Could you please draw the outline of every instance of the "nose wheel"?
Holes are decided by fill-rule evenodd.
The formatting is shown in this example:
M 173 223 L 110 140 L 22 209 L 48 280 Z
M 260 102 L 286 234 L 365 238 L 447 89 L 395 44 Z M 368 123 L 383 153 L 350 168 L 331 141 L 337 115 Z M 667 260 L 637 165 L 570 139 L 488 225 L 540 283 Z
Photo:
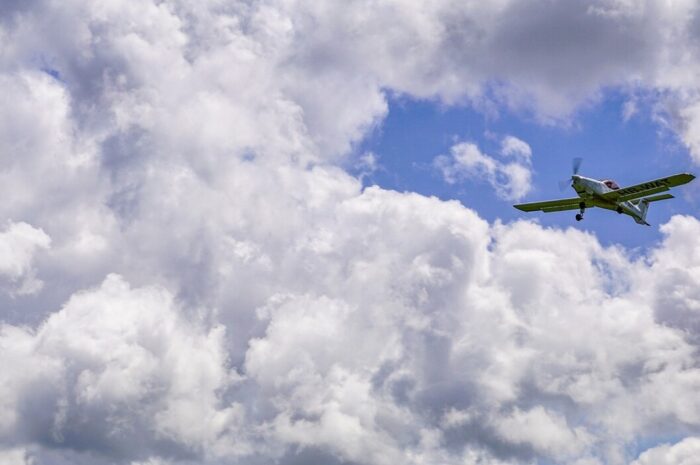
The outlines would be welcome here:
M 579 205 L 580 209 L 580 213 L 576 214 L 575 218 L 577 222 L 583 220 L 583 215 L 585 211 L 585 203 L 583 202 L 582 201 Z

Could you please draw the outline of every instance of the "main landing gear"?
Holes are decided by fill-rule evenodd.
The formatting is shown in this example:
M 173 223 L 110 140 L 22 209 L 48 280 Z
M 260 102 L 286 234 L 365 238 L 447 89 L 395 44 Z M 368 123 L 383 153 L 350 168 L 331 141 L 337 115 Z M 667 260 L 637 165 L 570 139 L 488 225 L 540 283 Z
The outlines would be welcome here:
M 575 219 L 576 217 L 576 221 L 580 221 L 583 220 L 583 215 L 585 211 L 585 203 L 583 202 L 582 201 L 579 205 L 580 209 L 580 213 L 576 214 Z

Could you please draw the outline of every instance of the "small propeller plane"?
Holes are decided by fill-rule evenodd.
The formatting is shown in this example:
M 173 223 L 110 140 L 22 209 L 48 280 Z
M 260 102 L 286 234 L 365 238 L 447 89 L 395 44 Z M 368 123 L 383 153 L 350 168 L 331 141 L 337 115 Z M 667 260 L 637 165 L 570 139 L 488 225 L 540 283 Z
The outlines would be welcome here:
M 577 221 L 582 221 L 586 208 L 600 207 L 630 216 L 639 224 L 650 226 L 646 221 L 647 210 L 651 202 L 659 201 L 674 198 L 672 194 L 659 194 L 673 187 L 685 184 L 695 179 L 694 175 L 687 173 L 678 174 L 622 188 L 613 180 L 598 180 L 578 175 L 582 159 L 577 157 L 573 162 L 573 173 L 570 180 L 563 181 L 562 189 L 569 185 L 578 193 L 577 197 L 513 205 L 518 209 L 525 212 L 542 211 L 546 213 L 570 210 L 579 210 L 575 217 Z

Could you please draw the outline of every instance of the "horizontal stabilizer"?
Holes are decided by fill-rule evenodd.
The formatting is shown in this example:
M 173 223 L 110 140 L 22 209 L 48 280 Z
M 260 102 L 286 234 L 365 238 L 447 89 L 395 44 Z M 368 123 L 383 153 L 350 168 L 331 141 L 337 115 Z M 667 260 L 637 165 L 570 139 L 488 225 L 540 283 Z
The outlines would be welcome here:
M 647 197 L 641 200 L 648 202 L 652 202 L 670 199 L 675 197 L 673 195 L 669 194 L 664 194 L 655 196 L 649 197 Z

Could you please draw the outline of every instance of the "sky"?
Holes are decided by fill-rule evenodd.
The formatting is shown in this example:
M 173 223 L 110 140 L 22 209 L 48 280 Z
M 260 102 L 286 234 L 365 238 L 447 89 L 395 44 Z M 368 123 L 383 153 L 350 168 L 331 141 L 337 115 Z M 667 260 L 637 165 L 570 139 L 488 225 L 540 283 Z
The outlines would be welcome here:
M 557 186 L 571 175 L 572 158 L 583 157 L 582 174 L 630 185 L 679 172 L 697 173 L 700 162 L 700 8 L 692 0 L 491 1 L 357 0 L 346 2 L 183 0 L 11 0 L 0 3 L 0 323 L 0 463 L 23 465 L 298 465 L 492 465 L 700 465 L 700 183 L 675 189 L 676 199 L 651 205 L 647 227 L 611 212 L 592 209 L 577 223 L 572 212 L 526 214 L 512 204 L 573 195 Z
M 491 222 L 496 220 L 511 221 L 524 217 L 523 213 L 509 207 L 515 203 L 575 196 L 572 187 L 561 190 L 560 183 L 571 177 L 573 158 L 582 158 L 581 174 L 598 179 L 615 179 L 622 187 L 676 173 L 693 172 L 694 168 L 686 148 L 674 133 L 655 121 L 652 109 L 642 103 L 636 103 L 636 114 L 625 117 L 625 108 L 631 100 L 622 94 L 609 92 L 592 107 L 583 109 L 566 125 L 542 125 L 524 115 L 487 115 L 464 106 L 446 107 L 431 101 L 410 101 L 402 99 L 389 99 L 390 110 L 385 120 L 355 149 L 355 165 L 347 164 L 350 172 L 363 177 L 364 184 L 402 191 L 413 191 L 447 200 L 456 199 L 466 206 L 477 210 L 481 216 Z M 503 138 L 511 135 L 527 143 L 532 153 L 528 170 L 531 174 L 526 193 L 518 197 L 499 196 L 483 174 L 476 174 L 467 181 L 446 182 L 442 172 L 434 164 L 435 157 L 449 152 L 451 146 L 464 141 L 475 143 L 488 154 L 498 155 Z M 590 231 L 605 245 L 619 244 L 631 249 L 641 248 L 661 239 L 658 225 L 667 222 L 673 214 L 698 214 L 697 187 L 691 184 L 675 193 L 677 200 L 654 204 L 648 219 L 656 224 L 654 228 L 638 228 L 631 218 L 615 219 L 607 211 L 589 210 L 585 223 L 575 224 L 575 212 L 532 215 L 543 225 L 565 228 L 571 226 Z M 377 169 L 370 174 L 360 161 L 369 152 L 376 158 Z

